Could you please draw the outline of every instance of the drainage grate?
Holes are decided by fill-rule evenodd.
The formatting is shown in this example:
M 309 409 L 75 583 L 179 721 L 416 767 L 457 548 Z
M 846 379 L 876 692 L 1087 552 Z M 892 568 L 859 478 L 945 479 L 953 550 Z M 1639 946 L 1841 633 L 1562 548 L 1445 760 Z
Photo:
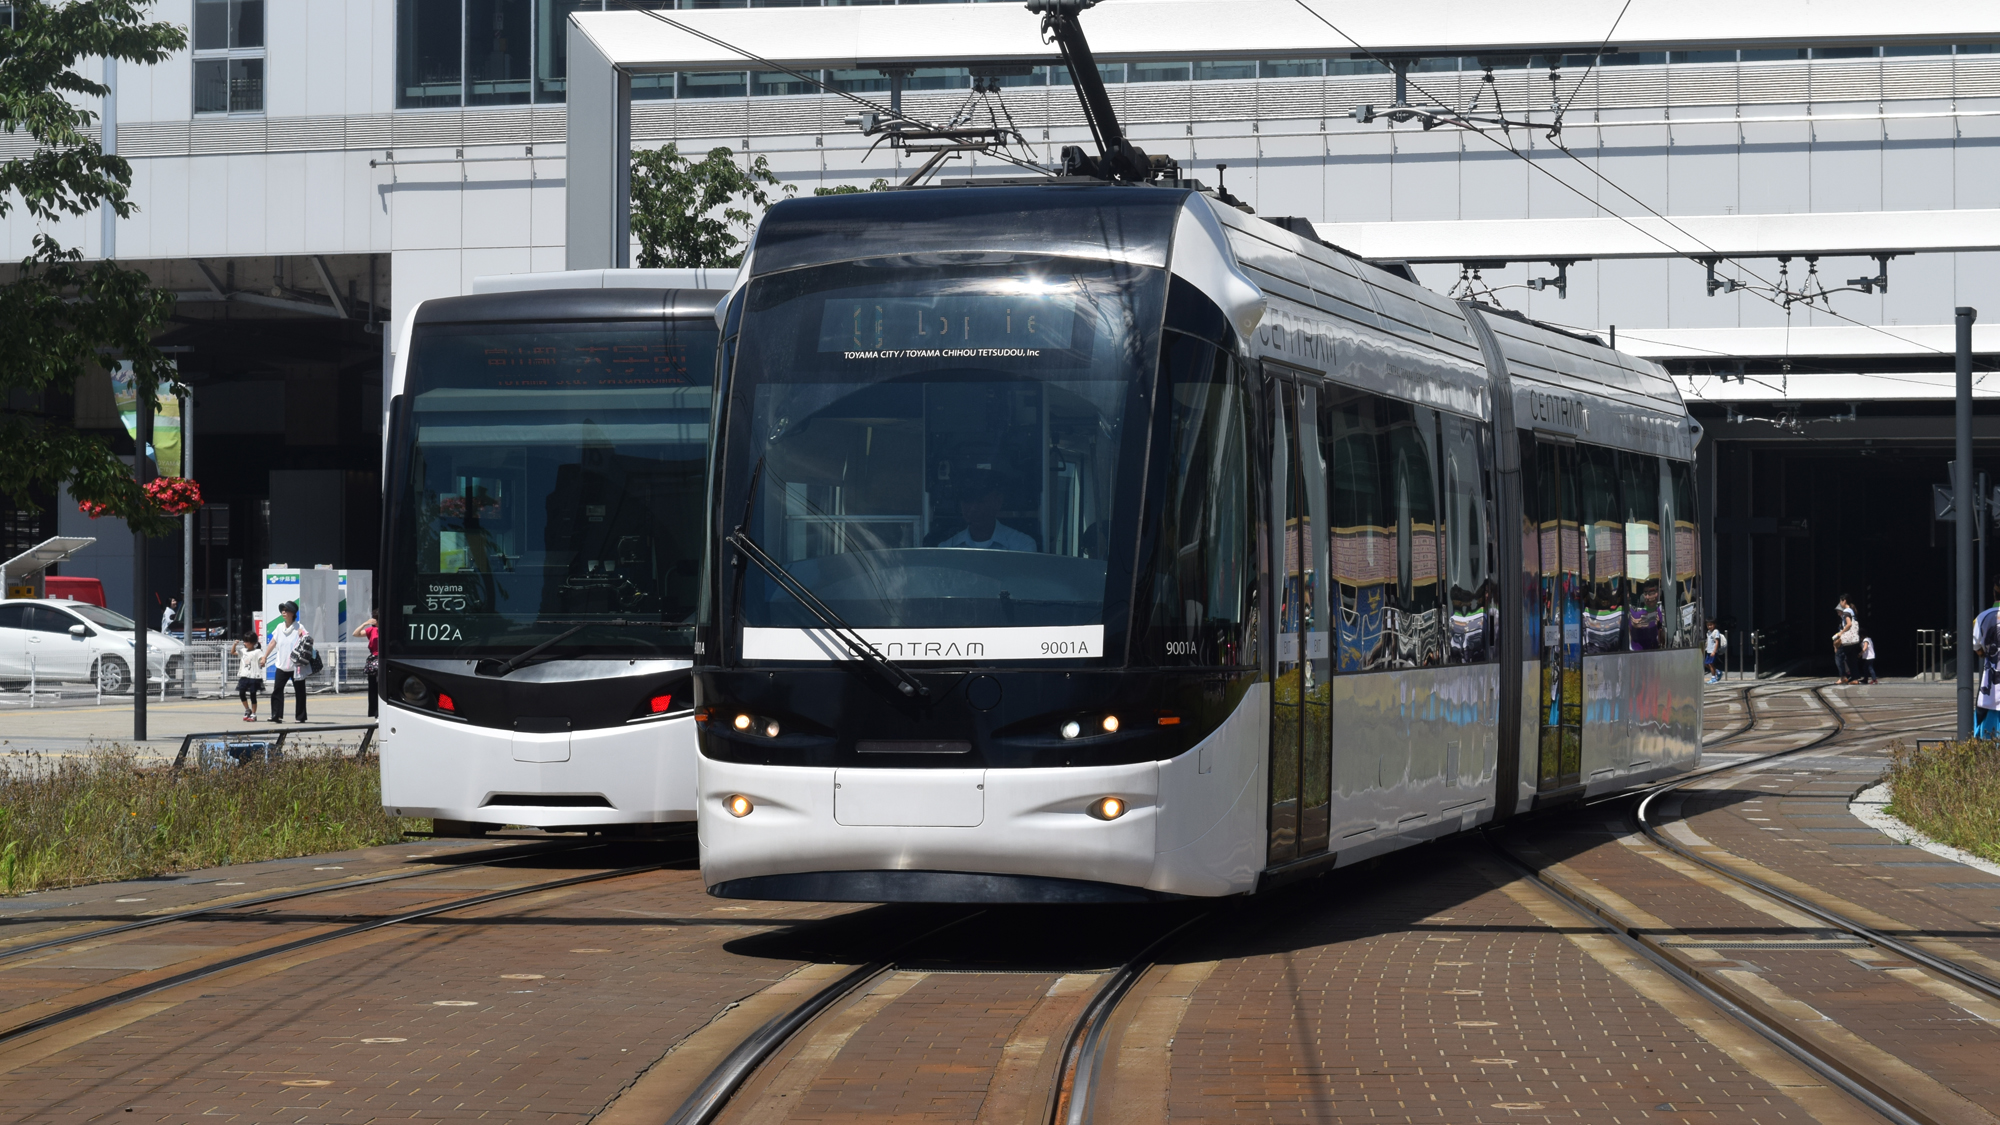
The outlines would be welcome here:
M 1860 939 L 1834 939 L 1791 941 L 1702 941 L 1695 938 L 1663 943 L 1672 948 L 1696 948 L 1720 950 L 1773 950 L 1777 951 L 1870 948 L 1870 943 Z

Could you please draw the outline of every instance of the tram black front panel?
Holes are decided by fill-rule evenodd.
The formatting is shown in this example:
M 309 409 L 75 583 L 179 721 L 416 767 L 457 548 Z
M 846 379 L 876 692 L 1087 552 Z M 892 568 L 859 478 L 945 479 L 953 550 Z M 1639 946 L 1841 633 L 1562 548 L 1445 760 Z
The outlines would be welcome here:
M 855 665 L 830 665 L 825 668 L 698 670 L 695 675 L 700 751 L 711 759 L 751 764 L 855 768 L 1038 768 L 1105 765 L 1172 758 L 1194 747 L 1234 711 L 1257 674 L 1254 669 L 1218 671 L 1009 671 L 930 673 L 912 670 L 931 692 L 929 700 L 911 701 L 898 694 L 885 678 Z M 1115 733 L 1103 730 L 1106 716 L 1118 719 Z M 1073 721 L 1078 736 L 1065 739 L 1063 729 Z M 748 729 L 738 729 L 737 716 L 748 717 Z

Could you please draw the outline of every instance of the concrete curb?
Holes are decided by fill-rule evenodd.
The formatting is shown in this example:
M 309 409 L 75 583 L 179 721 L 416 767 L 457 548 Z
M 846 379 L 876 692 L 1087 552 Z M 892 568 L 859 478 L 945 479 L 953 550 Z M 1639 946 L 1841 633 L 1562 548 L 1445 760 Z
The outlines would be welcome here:
M 1865 824 L 1900 842 L 2000 877 L 2000 865 L 1965 851 L 1930 838 L 1887 812 L 1886 807 L 1891 798 L 1890 786 L 1885 781 L 1862 791 L 1850 801 L 1849 812 Z

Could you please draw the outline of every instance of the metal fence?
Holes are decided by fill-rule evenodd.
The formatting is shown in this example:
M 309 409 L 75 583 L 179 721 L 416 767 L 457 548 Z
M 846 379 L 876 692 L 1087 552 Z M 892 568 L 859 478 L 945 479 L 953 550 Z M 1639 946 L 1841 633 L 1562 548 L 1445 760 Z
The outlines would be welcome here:
M 237 690 L 238 659 L 229 654 L 230 641 L 197 639 L 187 645 L 173 666 L 174 677 L 164 677 L 165 668 L 149 663 L 147 694 L 162 700 L 235 697 Z M 304 679 L 309 694 L 344 694 L 368 690 L 364 669 L 368 655 L 365 641 L 351 640 L 318 646 L 326 664 L 320 674 Z M 25 696 L 25 706 L 85 699 L 102 700 L 106 694 L 97 680 L 45 680 L 31 655 L 26 677 L 18 691 L 5 694 Z M 269 693 L 272 674 L 266 669 L 262 691 Z M 111 695 L 115 698 L 130 698 L 129 686 Z

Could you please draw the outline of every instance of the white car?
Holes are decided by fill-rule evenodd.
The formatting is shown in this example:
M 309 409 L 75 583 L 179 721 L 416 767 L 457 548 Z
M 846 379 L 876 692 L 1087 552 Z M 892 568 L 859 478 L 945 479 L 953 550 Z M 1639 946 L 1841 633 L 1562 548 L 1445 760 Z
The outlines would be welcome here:
M 0 602 L 0 687 L 18 690 L 29 683 L 98 682 L 106 694 L 130 690 L 134 622 L 126 616 L 93 604 L 59 599 L 12 599 Z M 187 647 L 180 641 L 149 630 L 147 668 L 149 684 L 178 677 Z

